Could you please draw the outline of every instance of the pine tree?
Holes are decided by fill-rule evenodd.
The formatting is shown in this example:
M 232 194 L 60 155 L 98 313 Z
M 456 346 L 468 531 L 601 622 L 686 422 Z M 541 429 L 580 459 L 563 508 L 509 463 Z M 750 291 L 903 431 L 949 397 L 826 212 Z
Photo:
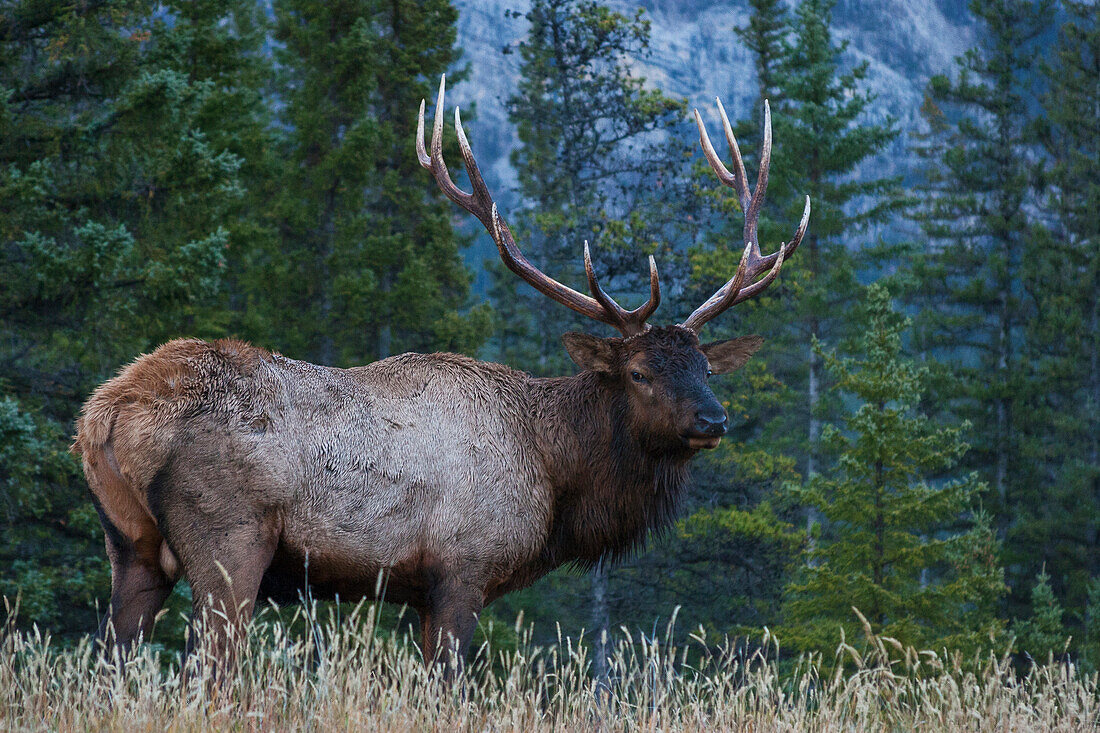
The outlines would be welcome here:
M 642 275 L 648 283 L 645 255 L 657 253 L 665 283 L 673 254 L 667 247 L 667 229 L 675 217 L 669 193 L 678 184 L 677 171 L 684 162 L 685 147 L 682 143 L 663 144 L 662 133 L 683 122 L 683 103 L 646 87 L 644 79 L 631 74 L 630 61 L 648 54 L 649 22 L 640 10 L 629 17 L 589 0 L 537 0 L 526 15 L 531 27 L 519 50 L 522 60 L 518 93 L 509 100 L 509 114 L 522 145 L 513 154 L 522 196 L 530 205 L 513 216 L 526 255 L 547 274 L 566 283 L 584 282 L 580 256 L 584 240 L 592 241 L 594 261 L 604 288 L 619 293 L 640 287 Z M 501 361 L 542 374 L 559 374 L 568 369 L 567 361 L 554 336 L 570 328 L 592 328 L 564 309 L 545 307 L 544 297 L 529 290 L 508 271 L 497 270 L 497 296 L 515 305 L 519 321 L 530 320 L 531 333 L 518 340 L 539 343 L 538 353 L 530 354 L 510 343 L 498 349 Z
M 158 12 L 150 4 L 137 2 L 79 5 L 57 2 L 17 2 L 0 19 L 0 203 L 5 213 L 0 230 L 0 426 L 6 445 L 0 456 L 0 482 L 5 490 L 0 548 L 0 593 L 24 595 L 22 622 L 48 624 L 62 636 L 95 627 L 95 598 L 104 598 L 107 578 L 100 528 L 75 459 L 67 453 L 72 422 L 84 397 L 123 362 L 170 336 L 204 333 L 207 309 L 217 295 L 229 233 L 221 225 L 240 200 L 240 158 L 213 141 L 237 119 L 228 112 L 217 120 L 203 114 L 215 91 L 212 82 L 190 77 L 149 50 L 159 42 Z
M 1029 73 L 1034 61 L 1034 41 L 1049 25 L 1050 3 L 1027 0 L 973 0 L 969 6 L 985 30 L 982 43 L 959 58 L 955 77 L 937 76 L 930 81 L 924 112 L 930 128 L 926 144 L 917 150 L 929 159 L 927 182 L 917 216 L 932 245 L 915 267 L 921 313 L 917 323 L 917 347 L 931 359 L 937 383 L 931 393 L 937 404 L 972 423 L 974 447 L 967 461 L 992 487 L 986 503 L 994 513 L 998 530 L 1004 537 L 1005 562 L 1017 607 L 1025 602 L 1020 592 L 1040 561 L 1040 547 L 1014 532 L 1028 529 L 1019 521 L 1028 506 L 1040 502 L 1045 481 L 1036 471 L 1037 462 L 1029 459 L 1025 425 L 1037 417 L 1027 407 L 1040 387 L 1032 374 L 1026 330 L 1035 310 L 1035 299 L 1025 286 L 1025 272 L 1032 266 L 1029 204 L 1034 173 L 1029 158 L 1037 151 Z
M 1052 589 L 1067 611 L 1067 632 L 1073 636 L 1075 646 L 1083 642 L 1089 583 L 1100 578 L 1100 185 L 1100 36 L 1100 19 L 1095 4 L 1064 3 L 1068 18 L 1061 26 L 1051 62 L 1044 65 L 1042 74 L 1049 87 L 1042 100 L 1046 114 L 1040 137 L 1050 160 L 1045 172 L 1044 225 L 1030 225 L 1019 288 L 1035 302 L 1022 337 L 1027 378 L 1035 385 L 1023 394 L 1027 419 L 1020 424 L 1022 460 L 1033 467 L 1034 482 L 1017 489 L 1023 493 L 1013 504 L 1014 523 L 1009 539 L 1027 560 L 1020 572 L 1031 571 L 1038 562 L 1045 563 Z
M 1036 577 L 1036 581 L 1031 592 L 1031 606 L 1028 618 L 1018 621 L 1013 629 L 1017 636 L 1016 647 L 1022 654 L 1027 654 L 1036 664 L 1042 664 L 1053 658 L 1061 656 L 1067 646 L 1068 636 L 1063 625 L 1063 609 L 1056 599 L 1050 584 L 1050 577 L 1043 568 Z
M 861 90 L 865 66 L 843 73 L 840 59 L 846 45 L 833 43 L 830 31 L 832 3 L 808 1 L 801 4 L 791 20 L 772 2 L 755 2 L 748 28 L 740 33 L 755 54 L 760 97 L 771 99 L 774 133 L 770 185 L 759 229 L 763 249 L 771 250 L 790 237 L 809 193 L 813 208 L 807 240 L 784 266 L 782 276 L 763 294 L 709 325 L 707 338 L 723 338 L 755 331 L 768 337 L 764 349 L 735 379 L 718 387 L 731 415 L 753 416 L 735 427 L 719 449 L 697 459 L 699 496 L 712 497 L 691 520 L 696 536 L 711 511 L 716 528 L 764 528 L 754 517 L 765 505 L 780 526 L 802 512 L 779 487 L 817 469 L 815 455 L 819 418 L 833 408 L 821 405 L 824 376 L 809 345 L 814 337 L 833 343 L 845 333 L 847 307 L 858 288 L 855 278 L 857 263 L 849 253 L 846 241 L 870 224 L 885 219 L 894 210 L 895 178 L 852 178 L 860 164 L 885 150 L 897 134 L 891 123 L 875 124 L 869 120 L 873 98 Z M 707 191 L 701 219 L 714 224 L 696 237 L 706 243 L 691 250 L 694 280 L 685 297 L 700 301 L 730 276 L 741 254 L 742 220 L 732 191 L 714 185 L 713 174 L 704 166 L 698 186 Z M 766 597 L 776 613 L 792 562 L 797 538 L 766 532 L 758 537 L 711 534 L 708 540 L 716 547 L 759 543 L 762 553 L 746 567 L 758 567 L 754 599 L 759 609 Z M 749 174 L 757 169 L 762 126 L 763 104 L 735 128 Z
M 827 521 L 817 543 L 808 550 L 809 562 L 789 589 L 784 622 L 787 643 L 799 648 L 832 652 L 840 641 L 839 628 L 844 628 L 847 638 L 858 638 L 859 626 L 851 608 L 856 607 L 876 631 L 918 648 L 975 649 L 1000 628 L 993 611 L 1004 589 L 1002 570 L 995 564 L 996 543 L 984 518 L 972 512 L 982 486 L 973 474 L 958 478 L 949 475 L 968 448 L 961 438 L 963 427 L 942 427 L 916 411 L 928 371 L 902 356 L 902 335 L 907 323 L 891 306 L 889 294 L 879 285 L 870 286 L 857 324 L 863 335 L 857 339 L 851 356 L 843 357 L 814 346 L 851 407 L 840 426 L 829 424 L 823 429 L 823 442 L 836 456 L 829 470 L 794 488 L 800 500 L 818 510 Z
M 463 316 L 471 279 L 460 257 L 460 243 L 451 226 L 452 208 L 417 162 L 412 144 L 419 101 L 432 95 L 440 75 L 455 63 L 460 52 L 454 47 L 456 12 L 447 0 L 385 2 L 366 0 L 332 3 L 309 0 L 283 0 L 275 4 L 281 96 L 286 100 L 281 119 L 287 127 L 280 195 L 274 200 L 278 243 L 257 266 L 249 296 L 262 317 L 252 327 L 265 331 L 263 342 L 327 365 L 358 363 L 405 350 L 476 350 L 488 328 L 488 312 L 480 307 Z

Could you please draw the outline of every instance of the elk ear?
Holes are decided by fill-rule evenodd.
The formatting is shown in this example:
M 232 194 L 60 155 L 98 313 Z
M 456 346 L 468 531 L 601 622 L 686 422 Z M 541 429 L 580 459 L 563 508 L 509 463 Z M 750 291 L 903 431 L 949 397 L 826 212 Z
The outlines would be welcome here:
M 561 337 L 569 357 L 582 369 L 598 372 L 613 372 L 615 350 L 611 338 L 602 338 L 578 332 L 568 332 Z
M 753 354 L 759 349 L 763 342 L 763 338 L 757 335 L 751 335 L 733 339 L 709 343 L 700 346 L 700 350 L 707 358 L 711 371 L 715 374 L 723 374 L 739 368 L 744 365 Z

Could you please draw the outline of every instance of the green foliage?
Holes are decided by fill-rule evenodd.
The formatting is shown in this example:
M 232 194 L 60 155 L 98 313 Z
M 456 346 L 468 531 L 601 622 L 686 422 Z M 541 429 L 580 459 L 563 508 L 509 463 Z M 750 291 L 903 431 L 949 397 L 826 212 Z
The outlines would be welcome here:
M 411 142 L 415 133 L 415 111 L 421 99 L 430 96 L 440 76 L 456 62 L 460 52 L 454 47 L 456 12 L 447 0 L 427 2 L 318 2 L 310 0 L 286 0 L 275 3 L 280 88 L 284 90 L 282 157 L 286 160 L 272 204 L 277 235 L 258 258 L 246 287 L 250 308 L 247 330 L 296 356 L 334 365 L 353 364 L 407 350 L 476 350 L 488 332 L 489 316 L 483 307 L 463 316 L 471 280 L 459 254 L 460 243 L 450 225 L 451 210 L 430 176 L 419 167 Z
M 1067 631 L 1077 644 L 1084 644 L 1088 632 L 1081 626 L 1088 613 L 1088 590 L 1100 577 L 1100 312 L 1100 126 L 1096 112 L 1100 103 L 1100 21 L 1095 4 L 1066 2 L 1067 21 L 1061 25 L 1050 63 L 1043 64 L 1043 80 L 1050 86 L 1041 100 L 1045 116 L 1039 132 L 1049 162 L 1042 175 L 1048 222 L 1030 228 L 1022 288 L 1034 298 L 1034 309 L 1025 332 L 1027 365 L 1034 388 L 1027 393 L 1024 452 L 1038 485 L 1018 503 L 1019 522 L 1012 534 L 1027 548 L 1036 548 L 1025 569 L 1045 561 L 1053 590 L 1066 608 Z
M 640 10 L 627 16 L 590 0 L 537 0 L 526 14 L 531 29 L 519 48 L 521 58 L 519 92 L 509 100 L 509 112 L 522 145 L 513 154 L 522 196 L 529 204 L 516 217 L 517 240 L 528 257 L 548 275 L 568 285 L 584 282 L 581 255 L 584 240 L 593 241 L 593 258 L 605 289 L 620 297 L 649 284 L 644 255 L 657 254 L 668 290 L 668 264 L 672 259 L 669 234 L 677 214 L 675 201 L 687 150 L 679 141 L 664 142 L 662 133 L 683 121 L 684 103 L 650 87 L 631 71 L 632 60 L 648 54 L 649 22 Z M 564 352 L 552 335 L 572 329 L 591 329 L 592 325 L 562 307 L 552 305 L 500 265 L 494 269 L 493 297 L 499 305 L 503 327 L 494 343 L 494 355 L 505 363 L 541 374 L 559 374 L 569 369 Z
M 1037 663 L 1042 663 L 1061 655 L 1068 645 L 1068 639 L 1063 624 L 1063 609 L 1054 596 L 1050 583 L 1050 577 L 1043 568 L 1038 574 L 1031 592 L 1031 612 L 1029 617 L 1016 623 L 1013 629 L 1016 634 L 1016 648 L 1029 656 Z
M 1088 582 L 1099 573 L 1096 528 L 1100 522 L 1100 460 L 1096 433 L 1100 386 L 1094 365 L 1098 363 L 1097 311 L 1097 176 L 1096 77 L 1100 70 L 1100 46 L 1094 5 L 1062 4 L 1068 14 L 1049 62 L 1035 65 L 1036 50 L 1045 44 L 1054 14 L 1052 3 L 973 1 L 970 8 L 982 23 L 983 43 L 959 58 L 957 74 L 932 78 L 924 111 L 929 130 L 919 151 L 928 161 L 926 192 L 917 216 L 932 245 L 915 263 L 916 347 L 930 357 L 933 368 L 932 407 L 972 421 L 974 449 L 966 460 L 992 487 L 984 503 L 993 512 L 1009 577 L 1008 616 L 1025 617 L 1030 607 L 1026 592 L 1040 567 L 1047 568 L 1050 590 L 1067 605 L 1067 630 L 1078 631 L 1084 620 Z
M 917 266 L 922 296 L 929 306 L 918 321 L 919 346 L 930 353 L 955 352 L 960 358 L 953 363 L 955 391 L 937 390 L 956 413 L 974 422 L 976 442 L 969 463 L 981 469 L 1000 501 L 1011 501 L 1031 478 L 1020 449 L 1020 424 L 1028 418 L 1018 404 L 1027 386 L 1019 332 L 1029 316 L 1031 302 L 1021 286 L 1028 228 L 1024 204 L 1032 182 L 1026 156 L 1034 142 L 1025 72 L 1034 59 L 1029 44 L 1045 25 L 1050 3 L 1012 2 L 1010 11 L 1003 3 L 977 0 L 970 7 L 986 26 L 988 41 L 959 58 L 957 77 L 935 76 L 930 83 L 924 114 L 932 132 L 919 152 L 929 158 L 927 196 L 917 215 L 928 237 L 937 244 Z
M 822 440 L 835 458 L 827 473 L 810 477 L 805 484 L 793 488 L 800 502 L 814 507 L 825 519 L 824 529 L 807 553 L 807 563 L 789 589 L 785 618 L 786 642 L 798 648 L 828 651 L 837 645 L 841 628 L 848 639 L 859 636 L 859 626 L 851 608 L 858 608 L 876 632 L 920 648 L 979 649 L 1000 629 L 993 610 L 1004 589 L 1001 570 L 995 565 L 996 544 L 985 518 L 972 515 L 975 498 L 983 488 L 972 473 L 959 479 L 948 476 L 968 448 L 961 436 L 964 428 L 939 426 L 917 410 L 927 372 L 901 356 L 901 340 L 906 321 L 892 309 L 888 292 L 880 286 L 870 286 L 858 323 L 863 333 L 851 356 L 843 357 L 815 346 L 849 405 L 842 427 L 827 425 Z
M 22 621 L 44 623 L 63 632 L 95 627 L 94 600 L 105 596 L 106 574 L 98 523 L 76 461 L 67 453 L 72 421 L 83 397 L 120 363 L 168 336 L 203 328 L 202 311 L 213 302 L 220 286 L 229 234 L 223 223 L 241 200 L 240 157 L 214 141 L 230 114 L 210 115 L 210 103 L 221 93 L 214 81 L 189 74 L 156 60 L 160 47 L 172 45 L 175 28 L 156 19 L 152 5 L 134 2 L 78 6 L 57 2 L 17 3 L 4 13 L 0 47 L 0 196 L 5 214 L 0 225 L 0 338 L 0 400 L 6 440 L 0 471 L 5 490 L 0 580 L 4 594 L 22 596 Z

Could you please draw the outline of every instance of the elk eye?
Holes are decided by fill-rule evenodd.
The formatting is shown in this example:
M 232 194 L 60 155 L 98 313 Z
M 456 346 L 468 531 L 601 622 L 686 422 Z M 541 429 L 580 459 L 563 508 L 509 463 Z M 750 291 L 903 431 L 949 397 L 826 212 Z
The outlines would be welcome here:
M 643 383 L 648 381 L 641 373 L 637 371 L 632 371 L 631 376 L 632 380 L 637 383 Z
M 713 371 L 709 369 L 706 372 L 706 376 L 708 377 L 713 376 Z

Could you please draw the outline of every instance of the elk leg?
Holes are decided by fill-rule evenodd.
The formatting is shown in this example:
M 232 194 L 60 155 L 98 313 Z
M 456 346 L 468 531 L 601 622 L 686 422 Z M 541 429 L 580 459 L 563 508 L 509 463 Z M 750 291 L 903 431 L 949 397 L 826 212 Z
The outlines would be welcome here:
M 480 589 L 454 581 L 445 581 L 436 587 L 430 595 L 428 608 L 421 613 L 422 650 L 426 664 L 441 666 L 444 674 L 449 677 L 453 670 L 462 670 L 469 645 L 477 624 L 478 616 L 484 605 L 483 594 Z
M 171 592 L 176 581 L 167 575 L 157 562 L 138 557 L 132 547 L 112 547 L 108 538 L 108 554 L 111 562 L 112 586 L 109 612 L 104 616 L 96 637 L 107 646 L 124 652 L 135 642 L 148 641 L 151 636 L 156 615 Z
M 193 603 L 190 633 L 188 639 L 188 653 L 193 652 L 201 634 L 205 643 L 203 648 L 204 656 L 210 656 L 222 672 L 234 663 L 237 649 L 242 641 L 247 623 L 251 618 L 260 584 L 274 554 L 277 542 L 277 534 L 260 522 L 242 522 L 227 529 L 209 531 L 209 539 L 203 538 L 188 544 L 189 549 L 199 545 L 201 549 L 180 553 L 180 559 L 192 589 Z

